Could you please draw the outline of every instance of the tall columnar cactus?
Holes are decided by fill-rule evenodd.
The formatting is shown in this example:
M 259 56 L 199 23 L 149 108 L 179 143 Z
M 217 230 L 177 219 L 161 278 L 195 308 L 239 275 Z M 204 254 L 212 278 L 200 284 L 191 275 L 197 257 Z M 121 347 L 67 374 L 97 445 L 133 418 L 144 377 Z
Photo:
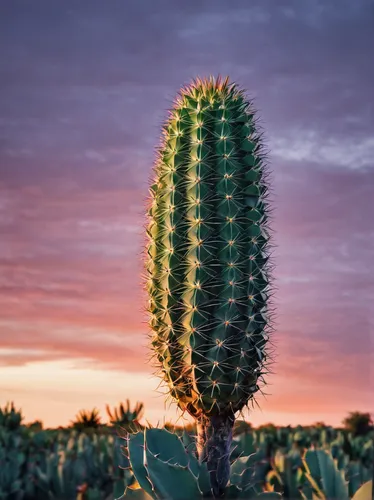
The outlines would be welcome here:
M 229 473 L 229 451 L 235 414 L 252 400 L 268 359 L 267 344 L 269 329 L 269 245 L 267 183 L 265 157 L 252 103 L 246 99 L 244 92 L 227 80 L 211 79 L 197 79 L 189 86 L 181 90 L 163 128 L 163 137 L 155 165 L 155 179 L 151 187 L 146 264 L 152 346 L 163 378 L 179 407 L 197 419 L 199 458 L 208 463 L 213 491 L 217 493 L 225 487 Z

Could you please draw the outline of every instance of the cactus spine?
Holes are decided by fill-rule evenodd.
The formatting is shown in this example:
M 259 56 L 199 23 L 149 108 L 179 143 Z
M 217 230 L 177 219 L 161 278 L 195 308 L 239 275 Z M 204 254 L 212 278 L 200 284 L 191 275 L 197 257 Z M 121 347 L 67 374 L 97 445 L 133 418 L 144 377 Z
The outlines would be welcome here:
M 269 324 L 269 244 L 267 189 L 265 157 L 252 103 L 245 98 L 244 91 L 226 79 L 196 79 L 190 86 L 181 90 L 163 128 L 163 138 L 154 168 L 155 178 L 151 186 L 146 265 L 152 347 L 162 376 L 178 406 L 197 420 L 199 458 L 208 464 L 213 491 L 217 494 L 226 486 L 229 474 L 229 452 L 235 415 L 250 401 L 259 389 L 258 382 L 263 373 L 267 358 L 267 344 Z

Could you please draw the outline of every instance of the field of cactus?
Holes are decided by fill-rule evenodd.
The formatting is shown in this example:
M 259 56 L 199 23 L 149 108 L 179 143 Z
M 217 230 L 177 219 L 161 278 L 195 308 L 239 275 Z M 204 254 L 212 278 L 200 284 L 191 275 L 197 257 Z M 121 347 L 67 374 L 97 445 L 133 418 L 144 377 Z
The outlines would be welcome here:
M 154 498 L 180 500 L 209 497 L 210 486 L 207 468 L 197 460 L 195 427 L 144 428 L 137 420 L 137 412 L 118 410 L 113 425 L 99 425 L 90 413 L 81 414 L 71 428 L 42 430 L 38 424 L 23 425 L 21 413 L 8 406 L 0 410 L 0 498 L 12 500 L 42 500 L 46 499 L 71 500 L 79 499 L 112 500 L 122 497 L 143 500 Z M 225 497 L 247 499 L 259 498 L 308 499 L 371 500 L 370 483 L 373 473 L 373 430 L 362 436 L 354 436 L 350 431 L 321 425 L 305 428 L 277 427 L 269 425 L 255 430 L 245 421 L 236 421 L 230 452 L 230 477 Z

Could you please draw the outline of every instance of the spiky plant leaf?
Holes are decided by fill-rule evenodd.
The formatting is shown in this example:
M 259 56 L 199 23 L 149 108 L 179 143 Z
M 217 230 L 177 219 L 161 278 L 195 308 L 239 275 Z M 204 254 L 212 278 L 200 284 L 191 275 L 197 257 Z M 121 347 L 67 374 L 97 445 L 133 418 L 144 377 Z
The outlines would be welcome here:
M 122 401 L 117 408 L 115 407 L 112 412 L 109 406 L 110 405 L 106 405 L 106 410 L 112 424 L 122 425 L 126 425 L 130 423 L 137 422 L 142 418 L 144 411 L 144 404 L 138 401 L 133 409 L 131 409 L 129 398 L 127 399 L 125 405 Z
M 7 403 L 2 409 L 0 406 L 0 427 L 2 427 L 9 430 L 9 431 L 13 431 L 19 428 L 24 418 L 21 410 L 16 409 L 13 401 Z
M 99 415 L 99 411 L 95 408 L 90 412 L 85 410 L 81 410 L 77 415 L 75 421 L 71 421 L 72 427 L 77 430 L 82 430 L 91 428 L 94 429 L 98 428 L 101 424 L 101 419 Z

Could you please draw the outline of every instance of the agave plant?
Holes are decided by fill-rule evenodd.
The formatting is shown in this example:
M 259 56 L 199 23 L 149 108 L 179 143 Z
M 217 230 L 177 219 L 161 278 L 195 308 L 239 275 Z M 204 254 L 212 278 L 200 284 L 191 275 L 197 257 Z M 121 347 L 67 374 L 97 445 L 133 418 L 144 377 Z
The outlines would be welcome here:
M 129 398 L 126 401 L 126 406 L 121 402 L 118 408 L 114 408 L 112 412 L 109 406 L 110 405 L 106 405 L 106 410 L 110 420 L 111 424 L 120 426 L 126 430 L 133 431 L 141 428 L 139 421 L 142 417 L 144 412 L 144 404 L 140 402 L 137 402 L 133 410 L 131 408 Z
M 21 410 L 15 410 L 14 402 L 8 403 L 2 409 L 0 406 L 0 427 L 3 427 L 10 431 L 18 429 L 21 425 L 22 421 L 24 418 Z
M 99 411 L 95 408 L 90 412 L 85 410 L 81 410 L 76 416 L 76 420 L 71 422 L 72 427 L 78 430 L 93 429 L 97 429 L 101 424 L 101 419 L 99 415 Z
M 233 82 L 212 78 L 197 80 L 181 90 L 163 128 L 163 137 L 154 170 L 155 176 L 150 191 L 149 221 L 147 228 L 146 265 L 152 348 L 161 377 L 167 385 L 171 396 L 182 410 L 189 413 L 197 422 L 199 461 L 207 464 L 212 490 L 217 497 L 223 492 L 230 476 L 229 454 L 234 422 L 238 412 L 253 402 L 269 360 L 270 307 L 269 302 L 270 293 L 268 180 L 265 154 L 253 104 Z

